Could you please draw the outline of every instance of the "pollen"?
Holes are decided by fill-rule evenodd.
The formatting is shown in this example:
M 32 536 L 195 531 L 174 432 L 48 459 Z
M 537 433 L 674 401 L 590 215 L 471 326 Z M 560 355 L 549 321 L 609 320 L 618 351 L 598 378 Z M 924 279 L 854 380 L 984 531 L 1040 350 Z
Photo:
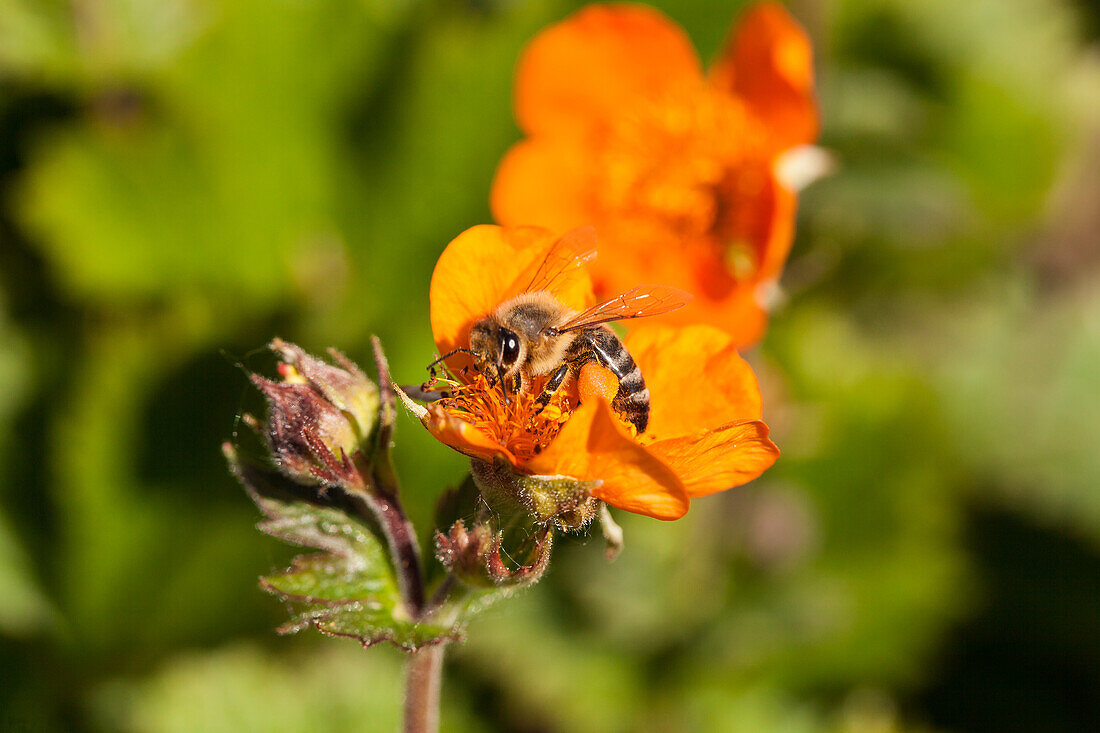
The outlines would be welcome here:
M 571 415 L 574 407 L 566 389 L 557 390 L 547 405 L 540 410 L 536 403 L 547 378 L 536 378 L 531 380 L 530 388 L 513 395 L 506 396 L 500 384 L 490 385 L 483 375 L 479 374 L 469 383 L 448 382 L 449 396 L 436 402 L 452 416 L 469 424 L 505 448 L 522 462 L 541 452 L 554 438 Z

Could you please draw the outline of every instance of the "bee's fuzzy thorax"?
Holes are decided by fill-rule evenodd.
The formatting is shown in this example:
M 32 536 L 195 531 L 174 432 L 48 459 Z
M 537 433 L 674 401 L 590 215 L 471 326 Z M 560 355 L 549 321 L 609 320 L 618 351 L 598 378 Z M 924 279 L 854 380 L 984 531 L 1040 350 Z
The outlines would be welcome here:
M 576 313 L 560 303 L 547 291 L 538 291 L 519 295 L 499 305 L 490 318 L 497 323 L 517 333 L 524 345 L 524 369 L 529 375 L 536 376 L 548 373 L 562 363 L 575 335 L 570 333 L 551 335 L 553 327 L 569 320 Z

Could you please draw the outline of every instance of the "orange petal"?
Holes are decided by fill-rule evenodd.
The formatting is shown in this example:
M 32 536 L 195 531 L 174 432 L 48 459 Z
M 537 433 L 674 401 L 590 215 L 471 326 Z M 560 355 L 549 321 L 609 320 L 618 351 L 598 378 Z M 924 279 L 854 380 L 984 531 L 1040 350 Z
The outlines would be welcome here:
M 738 349 L 757 343 L 763 334 L 767 316 L 757 295 L 759 283 L 752 281 L 740 284 L 732 283 L 732 287 L 716 297 L 711 296 L 702 282 L 715 273 L 702 277 L 699 273 L 725 266 L 712 254 L 702 257 L 696 257 L 686 252 L 670 252 L 655 248 L 629 255 L 644 263 L 644 267 L 627 267 L 624 255 L 616 257 L 616 250 L 611 250 L 594 263 L 596 270 L 593 274 L 599 296 L 605 298 L 622 292 L 638 282 L 657 282 L 693 293 L 696 298 L 684 308 L 652 319 L 622 322 L 622 326 L 629 332 L 647 328 L 657 323 L 664 325 L 681 325 L 706 324 L 723 330 Z M 601 260 L 624 263 L 622 268 L 600 267 Z
M 590 187 L 591 167 L 588 154 L 584 147 L 569 140 L 537 138 L 522 141 L 513 146 L 501 161 L 492 184 L 490 203 L 494 219 L 504 225 L 534 224 L 561 231 L 592 219 L 585 204 L 585 193 Z
M 649 446 L 651 451 L 662 457 L 679 475 L 690 497 L 700 497 L 741 485 L 758 477 L 777 460 L 780 451 L 768 437 L 768 427 L 759 419 L 731 423 L 712 431 L 701 431 L 689 436 L 659 441 Z
M 422 422 L 432 435 L 443 443 L 468 456 L 481 459 L 491 463 L 498 456 L 504 457 L 513 465 L 518 464 L 515 456 L 503 446 L 469 423 L 456 418 L 437 405 L 431 404 L 426 407 L 426 414 L 421 417 Z
M 725 330 L 739 349 L 751 346 L 760 340 L 767 324 L 767 290 L 777 282 L 786 263 L 793 241 L 797 202 L 795 194 L 786 189 L 773 174 L 767 177 L 767 186 L 753 199 L 740 205 L 752 207 L 743 219 L 741 229 L 730 234 L 746 243 L 760 260 L 755 273 L 741 281 L 736 280 L 715 251 L 699 255 L 693 263 L 686 259 L 682 266 L 690 269 L 697 298 L 692 305 L 666 319 L 670 323 L 707 323 Z M 670 273 L 674 268 L 666 267 Z
M 737 212 L 724 236 L 735 242 L 742 242 L 756 257 L 757 267 L 741 280 L 736 279 L 726 263 L 720 243 L 707 238 L 681 241 L 678 247 L 668 247 L 667 240 L 652 232 L 626 233 L 619 228 L 603 225 L 601 229 L 601 256 L 590 265 L 597 292 L 601 298 L 610 298 L 640 283 L 653 282 L 686 290 L 696 296 L 694 301 L 684 308 L 659 318 L 661 323 L 674 324 L 706 323 L 726 330 L 740 349 L 756 343 L 762 335 L 768 317 L 760 292 L 779 278 L 787 259 L 793 239 L 797 202 L 795 194 L 783 186 L 768 166 L 762 162 L 759 168 L 761 186 L 751 195 L 725 201 L 724 206 L 731 212 Z M 628 331 L 650 321 L 624 322 Z
M 742 17 L 722 56 L 711 70 L 711 78 L 714 83 L 740 97 L 769 128 L 776 152 L 801 144 L 811 143 L 817 138 L 819 124 L 814 92 L 812 47 L 806 32 L 793 19 L 783 6 L 776 3 L 765 2 L 757 5 Z
M 553 442 L 525 466 L 526 471 L 547 475 L 568 475 L 579 479 L 603 482 L 592 494 L 609 504 L 628 511 L 666 520 L 679 518 L 688 510 L 688 499 L 684 486 L 673 470 L 659 458 L 635 441 L 604 399 L 581 406 L 570 418 Z
M 693 325 L 680 328 L 651 324 L 640 327 L 628 335 L 625 344 L 641 369 L 650 393 L 651 410 L 647 438 L 659 440 L 694 434 L 701 429 L 716 428 L 732 421 L 758 419 L 762 413 L 762 402 L 758 384 L 752 369 L 737 353 L 736 344 L 728 334 L 712 326 Z
M 468 229 L 453 240 L 439 257 L 432 277 L 429 294 L 432 331 L 439 353 L 446 353 L 456 348 L 469 346 L 469 333 L 474 323 L 487 315 L 503 302 L 523 288 L 558 238 L 548 230 L 537 227 L 502 227 L 491 225 L 480 225 Z M 554 296 L 569 307 L 581 310 L 591 302 L 591 284 L 583 267 L 562 281 Z
M 793 242 L 797 200 L 795 193 L 787 189 L 772 172 L 769 183 L 770 205 L 770 216 L 767 227 L 763 233 L 762 259 L 757 280 L 777 279 L 784 266 Z
M 700 297 L 693 301 L 691 313 L 673 313 L 666 319 L 669 324 L 704 324 L 723 330 L 731 339 L 734 346 L 739 349 L 753 345 L 762 338 L 767 322 L 767 313 L 762 306 L 757 291 L 757 283 L 748 283 L 737 287 L 719 301 Z
M 766 289 L 775 285 L 785 265 L 793 242 L 797 201 L 795 194 L 783 186 L 772 170 L 765 177 L 766 183 L 757 195 L 738 204 L 748 208 L 740 221 L 738 230 L 729 233 L 734 239 L 745 242 L 758 259 L 756 271 L 738 282 L 724 262 L 712 251 L 693 265 L 699 287 L 696 291 L 697 303 L 693 314 L 697 321 L 716 325 L 730 334 L 739 349 L 755 344 L 762 336 L 767 323 Z
M 701 66 L 690 40 L 682 30 L 658 11 L 639 5 L 594 5 L 582 9 L 569 18 L 544 30 L 531 41 L 521 58 L 516 75 L 515 108 L 520 127 L 529 134 L 545 132 L 561 135 L 586 131 L 633 105 L 641 98 L 658 95 L 702 78 Z

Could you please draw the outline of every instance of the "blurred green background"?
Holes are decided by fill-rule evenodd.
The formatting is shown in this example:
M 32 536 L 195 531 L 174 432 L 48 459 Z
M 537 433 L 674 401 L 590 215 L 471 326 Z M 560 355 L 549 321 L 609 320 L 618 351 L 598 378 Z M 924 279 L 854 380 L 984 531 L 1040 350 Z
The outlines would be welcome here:
M 783 283 L 788 300 L 753 354 L 782 460 L 754 485 L 699 501 L 675 524 L 622 514 L 627 549 L 608 566 L 597 537 L 563 541 L 546 580 L 482 615 L 447 659 L 444 730 L 571 731 L 1072 731 L 1100 729 L 1100 4 L 1092 0 L 804 0 L 790 5 L 816 41 L 824 137 L 840 168 L 803 194 L 797 242 Z M 7 730 L 388 730 L 398 726 L 401 654 L 310 634 L 276 637 L 284 609 L 257 588 L 256 577 L 286 562 L 294 551 L 252 529 L 258 513 L 225 469 L 217 446 L 235 433 L 238 412 L 259 407 L 244 372 L 272 365 L 257 349 L 276 334 L 317 351 L 330 344 L 369 364 L 369 334 L 382 336 L 399 381 L 418 382 L 432 353 L 425 294 L 440 249 L 463 228 L 489 220 L 487 194 L 496 162 L 518 135 L 510 110 L 511 69 L 526 39 L 579 5 L 561 0 L 0 0 L 0 728 Z M 436 446 L 407 415 L 398 424 L 398 457 L 411 511 L 424 533 L 435 495 L 462 475 L 463 460 Z M 659 3 L 712 59 L 739 4 L 709 0 Z

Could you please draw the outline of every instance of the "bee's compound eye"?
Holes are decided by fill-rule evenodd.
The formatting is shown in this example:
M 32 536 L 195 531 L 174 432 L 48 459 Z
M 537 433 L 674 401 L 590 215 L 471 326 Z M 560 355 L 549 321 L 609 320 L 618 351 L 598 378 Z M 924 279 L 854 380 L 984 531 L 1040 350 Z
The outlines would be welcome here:
M 510 367 L 515 363 L 519 356 L 519 341 L 517 336 L 509 330 L 501 328 L 500 341 L 501 365 L 505 367 Z

